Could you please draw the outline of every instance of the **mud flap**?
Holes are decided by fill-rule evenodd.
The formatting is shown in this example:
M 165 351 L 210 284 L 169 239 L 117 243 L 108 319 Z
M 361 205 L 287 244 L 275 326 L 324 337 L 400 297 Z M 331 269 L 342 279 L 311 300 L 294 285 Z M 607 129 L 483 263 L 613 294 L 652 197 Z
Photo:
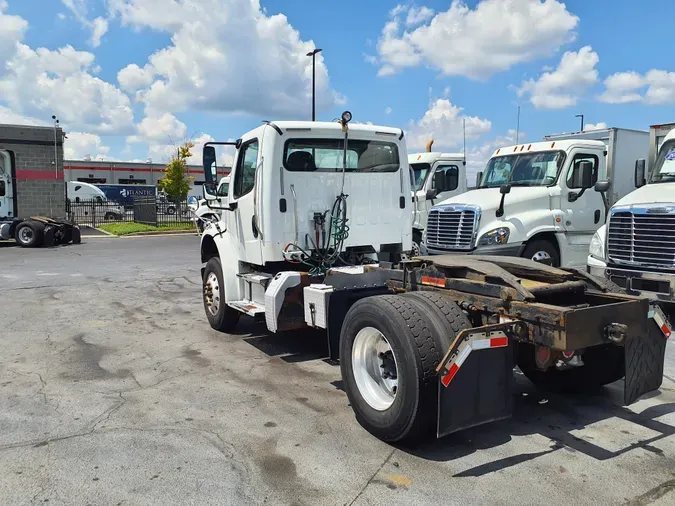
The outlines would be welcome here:
M 438 367 L 439 380 L 437 436 L 441 437 L 453 432 L 510 417 L 513 409 L 512 387 L 513 381 L 513 344 L 509 336 L 514 323 L 493 325 L 465 330 L 458 335 Z
M 664 363 L 667 338 L 662 329 L 663 325 L 661 321 L 666 317 L 658 306 L 651 306 L 650 311 L 650 317 L 647 322 L 647 329 L 643 336 L 627 335 L 624 346 L 625 370 L 624 404 L 629 405 L 635 402 L 639 397 L 660 387 L 663 379 Z

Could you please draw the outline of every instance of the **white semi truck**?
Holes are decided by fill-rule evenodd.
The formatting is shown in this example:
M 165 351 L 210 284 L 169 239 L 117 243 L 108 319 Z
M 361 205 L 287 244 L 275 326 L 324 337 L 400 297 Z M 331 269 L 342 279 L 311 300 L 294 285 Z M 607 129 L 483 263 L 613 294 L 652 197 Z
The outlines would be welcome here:
M 589 273 L 607 278 L 632 294 L 641 294 L 655 299 L 675 301 L 675 124 L 652 126 L 650 130 L 650 159 L 653 154 L 653 162 L 647 175 L 645 159 L 635 160 L 635 185 L 637 189 L 616 202 L 609 212 L 607 224 L 599 228 L 592 240 L 587 261 Z
M 435 203 L 441 202 L 449 198 L 467 192 L 466 167 L 466 161 L 464 153 L 444 153 L 431 151 L 433 140 L 430 140 L 427 144 L 425 152 L 408 154 L 408 160 L 411 171 L 411 181 L 413 200 L 413 255 L 418 255 L 421 251 L 420 246 L 422 242 L 423 232 L 426 227 L 429 212 Z
M 231 332 L 241 318 L 258 318 L 274 334 L 309 327 L 325 330 L 328 357 L 338 359 L 347 395 L 360 425 L 384 441 L 413 440 L 433 433 L 437 436 L 511 416 L 513 372 L 515 362 L 535 384 L 556 389 L 586 391 L 625 377 L 624 402 L 629 404 L 661 384 L 666 339 L 648 315 L 649 299 L 611 293 L 611 285 L 582 271 L 556 269 L 530 260 L 495 257 L 446 255 L 405 259 L 412 247 L 411 187 L 404 134 L 400 129 L 368 125 L 348 125 L 352 115 L 346 111 L 338 123 L 297 121 L 267 122 L 230 143 L 208 143 L 204 146 L 205 200 L 220 214 L 203 232 L 200 245 L 204 309 L 211 328 Z M 227 197 L 217 196 L 216 144 L 232 144 L 237 149 Z
M 601 130 L 548 136 L 543 141 L 504 147 L 495 150 L 484 171 L 479 173 L 480 183 L 477 188 L 439 203 L 430 211 L 422 247 L 431 254 L 485 254 L 524 257 L 553 266 L 581 267 L 585 265 L 592 236 L 604 222 L 608 206 L 632 190 L 632 160 L 648 155 L 648 132 L 610 128 Z M 611 184 L 603 183 L 596 186 L 597 181 L 609 180 Z

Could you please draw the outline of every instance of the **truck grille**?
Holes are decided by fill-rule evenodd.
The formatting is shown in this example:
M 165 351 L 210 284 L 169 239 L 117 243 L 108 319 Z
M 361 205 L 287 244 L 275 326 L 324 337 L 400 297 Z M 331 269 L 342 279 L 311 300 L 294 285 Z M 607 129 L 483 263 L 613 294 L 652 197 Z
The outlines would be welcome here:
M 474 246 L 475 232 L 479 213 L 476 209 L 465 206 L 442 205 L 432 208 L 429 214 L 427 224 L 426 245 L 433 249 L 456 250 L 471 250 Z
M 654 267 L 671 270 L 675 267 L 675 214 L 656 212 L 650 209 L 616 210 L 610 217 L 608 229 L 607 256 L 610 261 L 621 264 L 629 264 Z

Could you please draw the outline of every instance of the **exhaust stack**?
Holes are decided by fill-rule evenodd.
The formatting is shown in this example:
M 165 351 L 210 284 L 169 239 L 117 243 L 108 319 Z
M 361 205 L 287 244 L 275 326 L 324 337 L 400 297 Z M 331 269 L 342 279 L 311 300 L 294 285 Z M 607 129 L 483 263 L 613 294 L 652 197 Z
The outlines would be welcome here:
M 431 139 L 426 143 L 426 152 L 431 152 L 432 144 L 433 146 L 434 141 L 435 140 Z

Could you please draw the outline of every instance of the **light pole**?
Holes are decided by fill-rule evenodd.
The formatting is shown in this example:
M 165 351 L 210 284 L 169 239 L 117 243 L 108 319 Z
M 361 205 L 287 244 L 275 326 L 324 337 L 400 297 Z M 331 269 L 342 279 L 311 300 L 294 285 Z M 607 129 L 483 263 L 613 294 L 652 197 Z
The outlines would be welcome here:
M 581 119 L 581 127 L 580 131 L 583 132 L 584 128 L 584 116 L 583 114 L 579 114 L 574 116 Z
M 312 57 L 312 121 L 315 121 L 315 62 L 316 54 L 320 53 L 323 50 L 318 48 L 306 54 Z
M 57 130 L 59 123 L 59 121 L 55 115 L 51 115 L 54 122 L 54 152 L 55 160 L 54 158 L 55 168 L 55 175 L 58 180 L 58 162 L 57 139 Z

